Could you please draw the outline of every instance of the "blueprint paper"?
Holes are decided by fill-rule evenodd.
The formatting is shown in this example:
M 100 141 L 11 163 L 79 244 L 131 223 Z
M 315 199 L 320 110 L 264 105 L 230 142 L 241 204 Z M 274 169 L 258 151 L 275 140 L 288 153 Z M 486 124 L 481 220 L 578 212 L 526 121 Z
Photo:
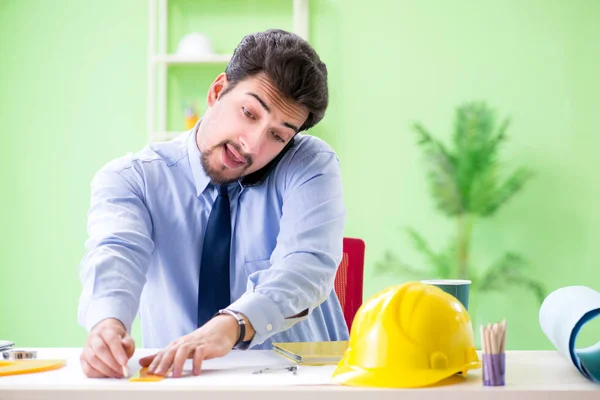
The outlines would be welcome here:
M 576 339 L 578 334 L 583 325 L 600 314 L 600 293 L 586 286 L 569 286 L 558 289 L 547 296 L 541 307 L 539 315 L 539 321 L 543 332 L 563 356 L 570 360 L 585 377 L 593 382 L 600 383 L 600 342 L 593 346 L 583 349 L 575 349 Z

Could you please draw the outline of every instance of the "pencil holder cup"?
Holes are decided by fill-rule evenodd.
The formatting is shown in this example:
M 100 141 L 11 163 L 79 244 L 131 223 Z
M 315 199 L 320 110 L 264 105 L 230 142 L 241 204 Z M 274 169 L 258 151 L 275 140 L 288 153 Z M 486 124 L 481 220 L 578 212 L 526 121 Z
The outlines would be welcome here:
M 501 353 L 499 354 L 482 354 L 483 362 L 483 372 L 482 377 L 484 386 L 505 386 L 505 373 L 506 369 L 505 358 L 505 353 Z

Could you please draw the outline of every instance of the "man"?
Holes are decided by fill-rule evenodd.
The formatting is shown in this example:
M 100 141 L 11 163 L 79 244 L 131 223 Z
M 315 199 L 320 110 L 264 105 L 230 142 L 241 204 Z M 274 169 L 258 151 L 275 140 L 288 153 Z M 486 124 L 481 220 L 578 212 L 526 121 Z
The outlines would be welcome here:
M 345 214 L 339 163 L 333 150 L 320 139 L 301 133 L 321 121 L 328 104 L 327 69 L 309 44 L 294 34 L 276 29 L 245 36 L 237 47 L 226 70 L 213 81 L 207 96 L 208 109 L 195 127 L 170 142 L 147 145 L 141 152 L 114 160 L 102 168 L 93 179 L 88 226 L 89 237 L 80 270 L 83 288 L 79 308 L 79 323 L 90 332 L 81 356 L 82 369 L 88 377 L 123 377 L 123 367 L 135 351 L 129 329 L 139 309 L 144 347 L 164 349 L 139 361 L 154 374 L 180 377 L 185 359 L 193 358 L 193 375 L 200 374 L 202 360 L 226 355 L 231 349 L 269 349 L 273 341 L 320 341 L 348 339 L 348 330 L 332 284 L 341 258 Z

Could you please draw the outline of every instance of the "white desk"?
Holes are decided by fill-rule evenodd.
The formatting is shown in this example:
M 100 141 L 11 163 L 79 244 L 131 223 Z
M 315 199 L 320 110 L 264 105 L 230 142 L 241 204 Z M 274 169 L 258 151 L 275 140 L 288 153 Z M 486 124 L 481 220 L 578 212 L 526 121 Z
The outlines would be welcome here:
M 471 371 L 467 378 L 454 377 L 459 383 L 441 385 L 436 387 L 413 389 L 376 389 L 339 386 L 329 379 L 335 366 L 299 367 L 297 375 L 287 372 L 275 372 L 264 374 L 251 374 L 260 368 L 290 365 L 286 360 L 270 351 L 235 351 L 223 358 L 205 361 L 201 375 L 196 377 L 189 375 L 179 379 L 168 378 L 158 382 L 131 382 L 125 379 L 90 379 L 85 377 L 80 369 L 79 360 L 80 348 L 44 348 L 38 349 L 38 359 L 60 358 L 67 359 L 67 365 L 59 370 L 30 374 L 0 377 L 0 400 L 75 399 L 104 399 L 117 400 L 135 398 L 169 400 L 187 399 L 202 400 L 214 399 L 315 400 L 335 398 L 347 400 L 364 399 L 374 395 L 377 400 L 393 399 L 454 400 L 509 399 L 513 400 L 562 399 L 600 399 L 600 386 L 586 380 L 570 362 L 554 351 L 508 351 L 506 360 L 507 366 L 506 387 L 483 387 L 481 379 L 481 370 Z M 144 355 L 151 354 L 153 350 L 138 350 L 129 363 L 130 375 L 136 373 L 140 368 L 137 360 Z M 192 371 L 189 359 L 186 368 L 187 372 Z

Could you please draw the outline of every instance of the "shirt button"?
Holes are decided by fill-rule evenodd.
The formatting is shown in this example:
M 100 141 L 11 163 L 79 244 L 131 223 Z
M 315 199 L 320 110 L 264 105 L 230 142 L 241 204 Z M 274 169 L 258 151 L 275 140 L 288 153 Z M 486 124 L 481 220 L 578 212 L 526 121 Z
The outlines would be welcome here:
M 269 331 L 273 330 L 272 329 L 272 325 L 271 324 L 267 324 L 266 326 L 266 330 Z

